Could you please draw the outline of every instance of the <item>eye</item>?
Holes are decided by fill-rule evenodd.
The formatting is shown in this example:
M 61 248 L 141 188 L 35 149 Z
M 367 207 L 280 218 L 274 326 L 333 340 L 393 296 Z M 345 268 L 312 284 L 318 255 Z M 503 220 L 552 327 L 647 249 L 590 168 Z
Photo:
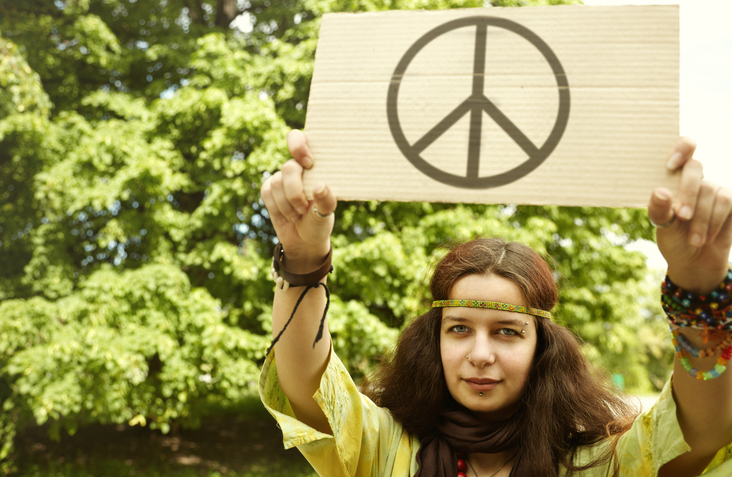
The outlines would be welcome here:
M 507 328 L 503 328 L 498 331 L 499 335 L 500 334 L 508 336 L 518 335 L 520 333 L 519 332 L 513 329 Z
M 459 334 L 466 333 L 468 330 L 467 326 L 463 325 L 456 325 L 449 330 Z

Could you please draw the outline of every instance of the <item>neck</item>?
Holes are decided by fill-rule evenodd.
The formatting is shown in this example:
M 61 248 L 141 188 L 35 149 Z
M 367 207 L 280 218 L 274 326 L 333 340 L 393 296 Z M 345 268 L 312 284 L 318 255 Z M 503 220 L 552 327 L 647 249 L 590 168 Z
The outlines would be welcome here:
M 505 475 L 509 475 L 512 468 L 515 463 L 517 450 L 516 447 L 502 452 L 489 454 L 483 453 L 477 453 L 469 454 L 468 458 L 472 466 L 479 477 L 485 477 L 490 476 L 495 473 L 496 477 Z M 501 466 L 503 466 L 500 472 L 496 473 Z M 510 458 L 511 462 L 506 463 Z

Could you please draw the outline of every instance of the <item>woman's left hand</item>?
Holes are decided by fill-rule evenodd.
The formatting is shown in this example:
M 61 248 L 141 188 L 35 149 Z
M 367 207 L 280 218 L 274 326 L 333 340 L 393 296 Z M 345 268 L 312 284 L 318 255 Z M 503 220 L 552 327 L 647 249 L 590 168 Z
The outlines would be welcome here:
M 681 288 L 698 293 L 709 293 L 724 279 L 732 245 L 732 190 L 703 179 L 701 163 L 692 157 L 697 144 L 689 138 L 681 138 L 676 144 L 669 161 L 669 168 L 680 170 L 681 177 L 678 194 L 675 198 L 668 189 L 660 187 L 654 190 L 648 208 L 649 218 L 657 227 L 657 244 L 668 265 L 668 273 L 671 280 Z

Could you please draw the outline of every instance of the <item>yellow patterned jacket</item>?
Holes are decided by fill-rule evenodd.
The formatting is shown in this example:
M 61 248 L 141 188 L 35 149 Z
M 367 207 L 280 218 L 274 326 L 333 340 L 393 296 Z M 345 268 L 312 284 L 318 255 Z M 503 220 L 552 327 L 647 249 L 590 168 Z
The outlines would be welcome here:
M 278 383 L 273 351 L 264 364 L 259 381 L 260 398 L 282 429 L 285 448 L 297 447 L 321 477 L 406 477 L 413 476 L 417 470 L 416 457 L 420 440 L 404 431 L 400 424 L 393 419 L 388 411 L 375 405 L 370 399 L 360 393 L 341 361 L 333 352 L 314 398 L 326 415 L 334 435 L 322 433 L 302 423 L 295 418 L 289 402 Z M 689 450 L 676 418 L 676 408 L 669 381 L 664 388 L 656 404 L 642 413 L 636 420 L 631 429 L 619 439 L 617 449 L 622 477 L 655 476 L 662 465 Z M 732 443 L 719 451 L 703 474 L 709 477 L 732 477 Z M 607 442 L 595 446 L 580 449 L 577 455 L 577 463 L 587 462 L 611 443 Z M 603 477 L 612 475 L 612 465 L 589 469 L 581 473 L 581 477 Z M 566 469 L 561 468 L 560 477 L 568 476 Z

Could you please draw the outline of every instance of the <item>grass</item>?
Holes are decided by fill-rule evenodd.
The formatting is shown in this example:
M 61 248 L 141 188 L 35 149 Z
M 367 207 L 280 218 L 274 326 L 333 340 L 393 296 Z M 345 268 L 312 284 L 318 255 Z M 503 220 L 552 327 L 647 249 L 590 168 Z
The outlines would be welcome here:
M 163 466 L 156 468 L 141 468 L 114 460 L 107 461 L 69 464 L 34 464 L 14 475 L 21 477 L 159 477 L 260 477 L 277 475 L 283 477 L 313 477 L 317 476 L 311 468 L 294 468 L 275 463 L 260 466 L 254 465 L 249 471 L 229 471 L 221 472 L 202 469 L 182 468 Z
M 223 414 L 208 419 L 196 430 L 174 429 L 167 435 L 144 428 L 123 425 L 113 426 L 92 425 L 79 429 L 74 436 L 63 436 L 60 442 L 51 441 L 42 427 L 29 428 L 17 438 L 14 462 L 17 468 L 11 475 L 22 477 L 269 477 L 313 477 L 317 475 L 296 449 L 285 451 L 282 444 L 282 435 L 273 418 L 257 403 L 247 403 L 237 414 Z

